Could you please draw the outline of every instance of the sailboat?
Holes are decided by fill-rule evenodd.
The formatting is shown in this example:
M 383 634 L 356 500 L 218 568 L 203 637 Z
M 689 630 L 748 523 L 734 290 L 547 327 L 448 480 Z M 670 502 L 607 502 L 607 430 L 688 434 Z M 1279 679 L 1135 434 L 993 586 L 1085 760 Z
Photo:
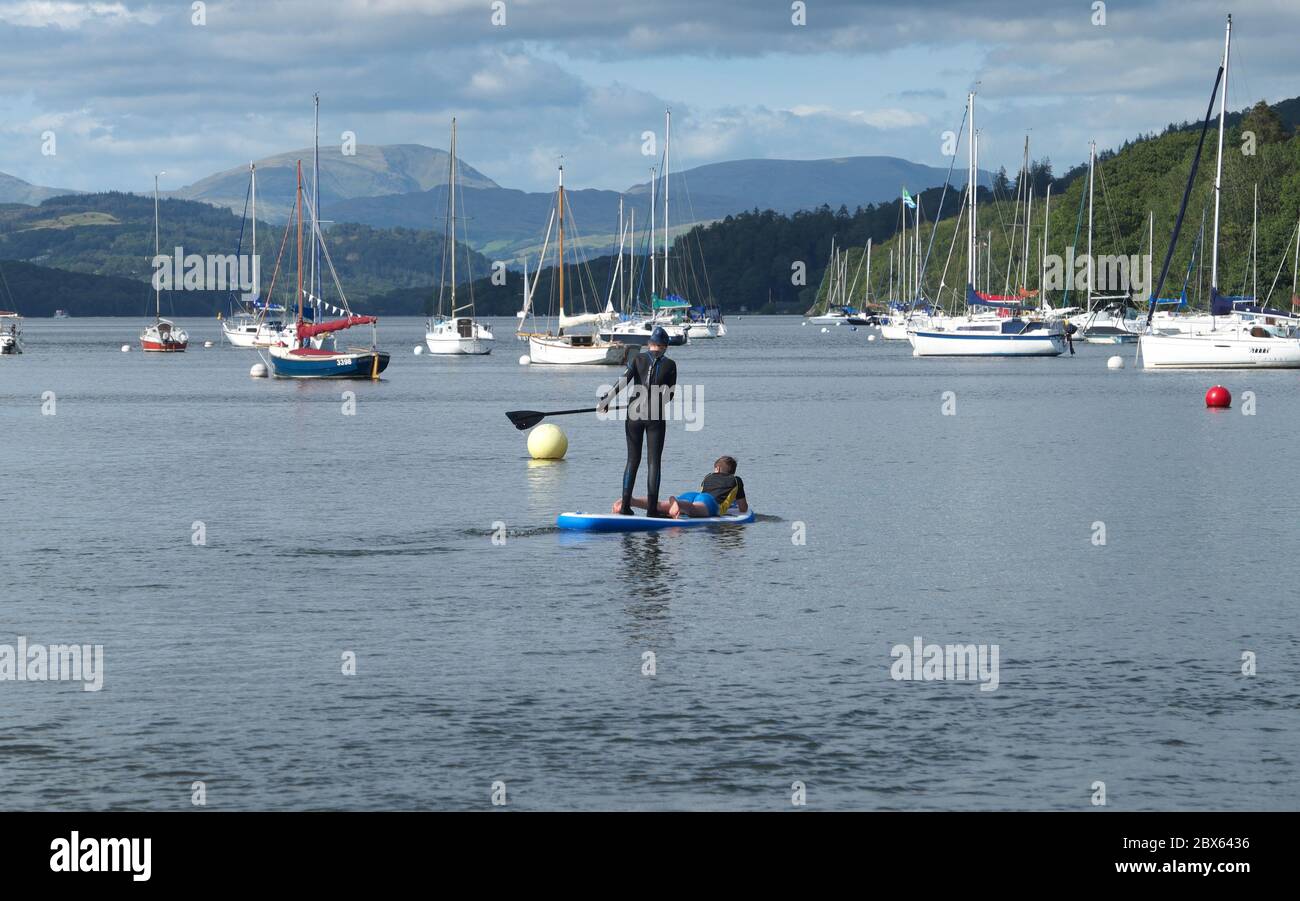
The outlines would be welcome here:
M 1080 332 L 1084 342 L 1094 344 L 1128 344 L 1137 342 L 1138 333 L 1135 320 L 1128 314 L 1132 311 L 1127 294 L 1113 295 L 1094 294 L 1094 280 L 1097 267 L 1093 253 L 1094 198 L 1095 190 L 1096 144 L 1090 141 L 1088 189 L 1087 276 L 1085 307 L 1082 313 L 1083 323 Z
M 1218 277 L 1220 206 L 1232 19 L 1230 14 L 1227 18 L 1223 56 L 1203 126 L 1201 136 L 1159 282 L 1153 286 L 1147 321 L 1148 332 L 1139 337 L 1139 353 L 1145 369 L 1195 369 L 1300 368 L 1299 319 L 1287 312 L 1259 307 L 1253 297 L 1230 297 L 1220 295 Z M 1224 91 L 1219 96 L 1219 125 L 1214 194 L 1214 210 L 1211 249 L 1210 295 L 1213 326 L 1209 330 L 1172 334 L 1158 334 L 1151 328 L 1158 298 L 1179 233 L 1220 82 Z
M 303 288 L 303 202 L 302 165 L 300 160 L 297 166 L 297 189 L 294 217 L 297 233 L 297 317 L 291 338 L 268 348 L 269 362 L 272 373 L 279 378 L 377 378 L 389 364 L 390 354 L 377 350 L 374 328 L 378 318 L 352 314 L 321 236 L 316 216 L 313 209 L 312 226 L 314 249 L 323 250 L 342 308 L 334 308 L 345 316 L 340 319 L 308 322 L 305 313 L 304 300 L 308 295 Z M 372 340 L 370 349 L 356 348 L 343 351 L 314 346 L 311 339 L 324 337 L 352 327 L 366 324 L 372 325 Z M 324 306 L 320 298 L 312 296 L 313 304 Z
M 250 162 L 251 232 L 251 272 L 254 279 L 253 292 L 235 297 L 231 316 L 222 321 L 223 338 L 233 346 L 243 348 L 266 347 L 292 337 L 292 331 L 287 331 L 284 321 L 284 306 L 262 301 L 260 295 L 260 270 L 257 247 L 256 178 L 255 164 Z M 242 253 L 242 229 L 241 238 L 238 256 Z
M 23 352 L 22 337 L 22 318 L 17 312 L 9 311 L 0 311 L 0 355 L 15 355 Z
M 457 188 L 458 180 L 456 119 L 452 118 L 449 163 L 447 219 L 448 227 L 445 233 L 443 281 L 439 291 L 438 314 L 427 323 L 426 342 L 430 353 L 446 355 L 485 355 L 491 353 L 494 337 L 488 327 L 475 319 L 472 281 L 470 285 L 470 298 L 468 304 L 457 306 L 456 254 Z M 443 291 L 448 287 L 445 268 L 450 259 L 449 315 L 442 314 Z
M 1029 294 L 1022 289 L 1021 296 L 1000 296 L 979 292 L 975 287 L 977 275 L 976 238 L 977 234 L 977 135 L 974 118 L 974 92 L 968 93 L 969 169 L 967 183 L 969 215 L 967 258 L 968 270 L 966 289 L 967 316 L 936 321 L 908 332 L 914 356 L 968 356 L 991 357 L 1018 356 L 1059 356 L 1067 347 L 1061 321 L 1021 315 Z M 996 309 L 996 316 L 973 311 Z
M 521 312 L 519 337 L 528 341 L 530 361 L 534 364 L 565 365 L 624 365 L 636 349 L 632 345 L 604 338 L 596 329 L 618 315 L 608 312 L 571 316 L 565 314 L 565 269 L 564 246 L 566 214 L 562 164 L 559 171 L 556 199 L 533 281 L 529 282 L 525 274 L 523 308 Z M 555 279 L 558 284 L 558 315 L 556 332 L 524 331 L 524 325 L 530 314 L 535 318 L 534 293 L 543 268 L 552 228 L 558 220 L 558 247 Z M 574 333 L 573 328 L 592 326 L 592 331 Z
M 684 325 L 672 323 L 671 319 L 646 313 L 639 309 L 635 300 L 635 252 L 630 246 L 635 239 L 635 209 L 631 210 L 625 226 L 623 212 L 623 201 L 620 197 L 619 212 L 619 231 L 620 239 L 617 262 L 611 277 L 606 313 L 611 316 L 615 315 L 613 300 L 616 289 L 619 294 L 621 312 L 617 321 L 602 327 L 599 332 L 604 339 L 644 347 L 656 327 L 662 327 L 668 333 L 670 345 L 679 346 L 687 343 L 687 331 Z M 651 210 L 654 210 L 654 171 L 652 168 L 651 183 Z M 625 278 L 623 258 L 625 245 L 629 251 Z M 653 242 L 653 224 L 647 241 Z
M 176 329 L 173 322 L 161 317 L 160 296 L 162 288 L 156 272 L 154 277 L 155 297 L 155 321 L 146 327 L 139 337 L 143 352 L 184 352 L 188 344 L 188 335 L 182 330 Z M 158 179 L 162 172 L 155 175 L 155 259 L 160 255 L 159 205 Z

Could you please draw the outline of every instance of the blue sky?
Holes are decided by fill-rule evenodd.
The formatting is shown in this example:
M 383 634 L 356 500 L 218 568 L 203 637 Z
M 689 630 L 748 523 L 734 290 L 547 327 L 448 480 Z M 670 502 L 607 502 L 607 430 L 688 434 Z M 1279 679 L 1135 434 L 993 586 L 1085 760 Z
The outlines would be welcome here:
M 1220 50 L 1226 6 L 1199 0 L 1126 0 L 1107 3 L 1105 25 L 1096 25 L 1091 1 L 934 0 L 924 4 L 806 0 L 806 25 L 792 24 L 792 4 L 781 0 L 504 0 L 505 25 L 493 25 L 491 0 L 211 0 L 197 25 L 192 2 L 0 0 L 0 170 L 36 183 L 81 189 L 147 190 L 151 173 L 165 168 L 164 188 L 174 188 L 251 159 L 310 145 L 312 91 L 321 91 L 323 142 L 352 130 L 363 143 L 421 143 L 445 148 L 449 117 L 459 116 L 462 157 L 503 185 L 531 190 L 550 189 L 560 154 L 574 186 L 620 189 L 645 180 L 648 161 L 640 153 L 643 130 L 661 131 L 663 107 L 674 107 L 674 159 L 681 167 L 746 157 L 804 159 L 883 153 L 941 166 L 941 135 L 960 121 L 965 91 L 978 81 L 982 166 L 1016 168 L 1026 132 L 1035 157 L 1050 156 L 1059 172 L 1084 159 L 1089 138 L 1104 146 L 1201 114 Z M 1300 19 L 1294 0 L 1234 1 L 1234 58 L 1229 100 L 1233 107 L 1300 95 L 1292 57 Z M 41 154 L 46 131 L 55 134 L 56 154 Z

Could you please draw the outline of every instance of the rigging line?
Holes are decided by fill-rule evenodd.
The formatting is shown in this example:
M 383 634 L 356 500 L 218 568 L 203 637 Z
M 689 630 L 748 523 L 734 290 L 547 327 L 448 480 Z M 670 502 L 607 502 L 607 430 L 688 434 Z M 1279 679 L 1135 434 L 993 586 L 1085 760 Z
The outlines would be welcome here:
M 1270 299 L 1281 275 L 1282 270 L 1288 261 L 1288 254 L 1283 254 L 1282 258 L 1268 292 L 1263 305 L 1267 307 L 1268 300 Z M 1288 249 L 1298 230 L 1300 230 L 1300 221 L 1298 221 L 1295 227 L 1293 227 L 1288 237 L 1287 242 Z
M 324 256 L 336 289 L 339 295 L 339 300 L 345 312 L 351 317 L 352 313 L 336 271 L 329 251 L 323 240 L 323 236 L 320 231 L 315 211 L 311 208 L 309 200 L 304 199 L 312 216 L 313 230 L 320 251 Z
M 1194 182 L 1213 111 L 1214 101 L 1223 78 L 1224 68 L 1221 63 L 1218 70 L 1190 172 L 1180 205 L 1159 279 L 1153 288 L 1148 307 L 1147 328 L 1150 329 L 1156 306 L 1156 300 L 1159 296 L 1168 273 Z
M 1081 183 L 1080 201 L 1076 221 L 1076 228 L 1073 241 L 1071 246 L 1077 249 L 1083 214 L 1088 191 L 1082 189 Z M 1074 280 L 1074 273 L 1068 271 L 1064 275 L 1065 287 L 1062 302 L 1062 309 L 1069 306 L 1068 300 L 1071 286 Z M 1082 179 L 1076 179 L 1080 184 Z M 1091 260 L 1088 265 L 1091 266 Z
M 289 235 L 292 221 L 292 215 L 286 222 L 284 234 L 273 272 L 271 281 L 268 289 L 267 300 L 268 305 L 272 303 L 274 299 L 274 288 Z M 289 308 L 286 305 L 286 314 Z

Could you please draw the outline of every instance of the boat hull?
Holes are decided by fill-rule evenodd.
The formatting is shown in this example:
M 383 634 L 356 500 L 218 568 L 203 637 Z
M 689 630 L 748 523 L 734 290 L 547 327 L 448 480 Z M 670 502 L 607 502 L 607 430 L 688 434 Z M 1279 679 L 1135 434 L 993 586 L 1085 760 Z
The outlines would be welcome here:
M 446 355 L 485 355 L 490 353 L 492 349 L 493 339 L 450 337 L 427 333 L 426 338 L 426 344 L 431 354 Z
M 152 340 L 141 338 L 142 351 L 156 353 L 177 353 L 184 352 L 187 348 L 189 342 L 171 342 Z
M 354 351 L 342 352 L 311 349 L 295 349 L 272 347 L 269 354 L 272 373 L 276 378 L 317 379 L 368 379 L 376 376 L 387 368 L 391 357 L 388 353 L 376 351 Z
M 22 345 L 17 339 L 9 336 L 4 336 L 0 338 L 0 355 L 16 355 L 22 353 Z
M 625 365 L 628 359 L 635 350 L 633 346 L 621 342 L 613 343 L 602 342 L 587 344 L 573 345 L 559 338 L 533 335 L 529 337 L 529 354 L 532 364 L 555 365 Z
M 1142 335 L 1138 343 L 1144 369 L 1300 369 L 1300 339 L 1276 338 L 1257 338 L 1235 334 L 1219 335 L 1211 333 L 1186 335 Z
M 955 332 L 932 332 L 918 331 L 909 334 L 914 356 L 956 356 L 1001 357 L 1058 356 L 1066 350 L 1066 342 L 1062 333 L 974 335 Z

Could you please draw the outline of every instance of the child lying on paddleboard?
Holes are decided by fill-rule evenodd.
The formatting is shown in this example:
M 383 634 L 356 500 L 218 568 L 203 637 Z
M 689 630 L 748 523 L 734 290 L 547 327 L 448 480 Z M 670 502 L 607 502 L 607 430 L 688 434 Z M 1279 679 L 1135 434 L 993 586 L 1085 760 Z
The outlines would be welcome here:
M 716 517 L 722 515 L 734 503 L 741 514 L 749 512 L 742 479 L 734 475 L 738 464 L 732 456 L 722 456 L 715 463 L 713 471 L 705 477 L 699 490 L 687 492 L 657 503 L 659 512 L 674 518 L 683 517 Z M 635 497 L 630 501 L 633 508 L 646 509 L 648 504 L 647 497 Z M 612 506 L 612 513 L 622 513 L 622 500 L 616 500 Z

